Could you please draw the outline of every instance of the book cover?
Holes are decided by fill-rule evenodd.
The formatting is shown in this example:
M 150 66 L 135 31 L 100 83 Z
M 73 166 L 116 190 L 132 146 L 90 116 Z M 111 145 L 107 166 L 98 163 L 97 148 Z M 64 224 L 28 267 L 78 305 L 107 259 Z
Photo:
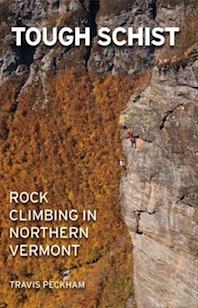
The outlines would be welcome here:
M 114 0 L 110 1 L 98 0 L 8 0 L 0 0 L 0 140 L 1 260 L 1 272 L 0 307 L 48 308 L 148 308 L 153 307 L 195 308 L 198 300 L 197 285 L 198 281 L 197 264 L 197 127 L 198 52 L 197 43 L 197 5 L 195 1 L 141 0 Z

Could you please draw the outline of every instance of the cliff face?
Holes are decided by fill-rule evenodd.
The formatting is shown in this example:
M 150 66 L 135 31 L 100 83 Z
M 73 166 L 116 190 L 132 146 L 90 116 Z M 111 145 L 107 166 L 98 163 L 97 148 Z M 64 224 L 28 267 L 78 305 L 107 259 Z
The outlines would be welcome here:
M 97 45 L 97 37 L 93 42 L 93 46 L 88 64 L 89 69 L 93 69 L 104 75 L 105 74 L 110 72 L 114 75 L 126 75 L 133 76 L 139 72 L 144 70 L 154 63 L 154 48 L 146 47 L 137 48 L 137 45 L 133 48 L 127 47 L 117 47 L 112 44 L 108 47 L 104 48 Z M 108 14 L 102 10 L 104 6 L 103 1 L 100 1 L 101 7 L 96 18 L 97 28 L 106 27 L 110 28 L 112 30 L 120 26 L 124 27 L 126 29 L 129 27 L 133 27 L 135 32 L 140 27 L 150 27 L 152 28 L 156 26 L 155 18 L 156 12 L 156 1 L 150 0 L 144 1 L 141 0 L 137 1 L 122 1 L 126 4 L 116 12 L 116 11 L 120 4 L 120 1 L 115 1 L 113 7 L 115 8 Z
M 196 307 L 198 300 L 197 290 L 198 286 L 198 264 L 197 260 L 198 248 L 197 242 L 198 228 L 197 223 L 198 217 L 197 204 L 198 194 L 197 190 L 198 180 L 197 176 L 198 162 L 197 156 L 198 152 L 197 132 L 198 124 L 198 54 L 197 43 L 185 52 L 182 57 L 172 56 L 166 53 L 167 58 L 159 60 L 159 64 L 154 67 L 149 84 L 132 96 L 125 111 L 121 113 L 120 124 L 125 128 L 132 128 L 134 133 L 137 137 L 137 148 L 131 148 L 130 142 L 126 138 L 126 129 L 122 134 L 124 152 L 128 160 L 127 173 L 120 184 L 122 212 L 125 221 L 129 228 L 133 243 L 135 300 L 138 308 L 159 308 L 172 307 L 177 308 Z M 161 0 L 161 5 L 158 9 L 155 21 L 162 26 L 173 25 L 186 19 L 183 4 L 178 1 L 170 2 Z M 189 32 L 180 46 L 183 47 L 190 36 Z M 160 56 L 160 52 L 156 52 L 156 59 Z M 193 20 L 189 26 L 193 28 Z
M 98 72 L 104 76 L 110 73 L 116 75 L 120 73 L 128 75 L 132 75 L 143 70 L 153 63 L 154 59 L 154 50 L 148 47 L 136 48 L 125 47 L 121 48 L 114 45 L 104 48 L 97 45 L 97 29 L 106 26 L 112 29 L 121 26 L 126 28 L 132 26 L 136 29 L 140 26 L 154 27 L 156 25 L 155 21 L 156 5 L 154 0 L 141 1 L 112 1 L 110 6 L 105 0 L 97 1 L 83 1 L 77 0 L 57 1 L 53 0 L 49 1 L 30 1 L 18 0 L 7 3 L 3 0 L 0 4 L 0 8 L 2 12 L 0 19 L 0 40 L 1 44 L 0 55 L 0 80 L 1 84 L 8 77 L 14 74 L 21 76 L 28 72 L 29 74 L 26 85 L 34 83 L 35 75 L 37 80 L 40 79 L 44 85 L 47 74 L 52 74 L 70 67 L 81 67 Z M 83 46 L 79 48 L 72 45 L 68 47 L 63 47 L 58 43 L 53 47 L 49 48 L 43 45 L 42 43 L 35 47 L 24 45 L 21 47 L 15 47 L 15 39 L 9 29 L 14 26 L 37 27 L 48 27 L 50 36 L 50 28 L 55 27 L 60 28 L 66 26 L 73 28 L 79 26 L 82 30 L 88 25 L 91 29 L 91 46 L 87 48 Z
M 195 53 L 183 66 L 179 64 L 165 67 L 162 69 L 155 67 L 149 85 L 142 91 L 131 97 L 127 109 L 121 114 L 120 123 L 124 126 L 133 128 L 134 132 L 137 136 L 137 148 L 131 148 L 123 131 L 123 148 L 128 161 L 127 174 L 121 184 L 121 198 L 123 216 L 131 234 L 133 243 L 134 267 L 135 297 L 138 308 L 145 307 L 173 307 L 177 308 L 196 307 L 198 299 L 197 289 L 198 285 L 197 258 L 198 247 L 197 242 L 198 228 L 197 224 L 198 212 L 197 204 L 198 196 L 197 186 L 198 182 L 198 144 L 197 140 L 198 118 L 198 53 Z

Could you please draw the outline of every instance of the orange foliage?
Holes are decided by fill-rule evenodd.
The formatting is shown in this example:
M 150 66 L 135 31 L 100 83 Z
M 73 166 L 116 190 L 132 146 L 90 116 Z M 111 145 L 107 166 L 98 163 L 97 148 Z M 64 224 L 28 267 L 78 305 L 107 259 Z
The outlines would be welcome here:
M 131 241 L 121 216 L 119 202 L 119 184 L 122 170 L 120 170 L 117 162 L 122 155 L 120 140 L 120 131 L 118 127 L 118 118 L 133 90 L 133 85 L 129 81 L 110 76 L 102 79 L 93 73 L 88 73 L 78 69 L 67 71 L 47 81 L 46 88 L 48 99 L 48 106 L 35 105 L 36 89 L 32 87 L 22 93 L 19 98 L 19 105 L 15 105 L 15 100 L 18 89 L 14 86 L 8 89 L 9 83 L 0 89 L 3 99 L 1 103 L 9 120 L 6 124 L 9 133 L 0 141 L 1 147 L 0 157 L 1 165 L 1 183 L 0 196 L 2 201 L 1 212 L 2 228 L 1 265 L 5 270 L 1 272 L 2 290 L 2 302 L 7 303 L 9 307 L 45 307 L 62 307 L 66 308 L 77 307 L 124 307 L 132 287 L 132 268 Z M 12 224 L 8 217 L 8 213 L 14 207 L 8 203 L 8 195 L 11 190 L 20 191 L 48 191 L 51 209 L 98 209 L 98 221 L 88 223 L 90 232 L 89 239 L 82 238 L 79 242 L 81 246 L 78 257 L 33 257 L 21 258 L 20 256 L 12 257 L 8 249 L 9 244 L 21 243 L 20 239 L 9 239 L 8 229 Z M 86 290 L 52 290 L 34 289 L 10 290 L 8 280 L 62 280 L 61 271 L 73 267 L 72 280 L 85 280 L 87 284 Z M 34 243 L 46 245 L 51 243 L 66 244 L 62 239 L 34 239 Z M 28 204 L 28 206 L 18 205 L 16 209 L 24 209 L 49 208 L 49 206 Z M 49 226 L 61 226 L 64 222 L 54 222 Z M 79 221 L 81 226 L 87 226 L 86 222 Z M 23 241 L 28 244 L 32 242 L 31 238 Z M 37 225 L 45 225 L 38 222 Z M 68 244 L 74 241 L 68 240 Z

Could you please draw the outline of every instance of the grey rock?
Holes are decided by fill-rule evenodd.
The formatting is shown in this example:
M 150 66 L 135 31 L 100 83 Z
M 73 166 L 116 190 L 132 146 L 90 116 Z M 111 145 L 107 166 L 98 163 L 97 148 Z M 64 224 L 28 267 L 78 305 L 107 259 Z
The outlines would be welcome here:
M 141 138 L 148 141 L 153 141 L 156 137 L 156 133 L 162 128 L 164 120 L 178 108 L 183 105 L 188 104 L 190 100 L 196 99 L 198 92 L 198 83 L 197 60 L 194 59 L 193 63 L 184 68 L 180 68 L 179 72 L 174 67 L 166 72 L 162 71 L 155 67 L 150 84 L 137 98 L 137 95 L 131 97 L 128 103 L 127 109 L 121 114 L 120 121 L 120 125 L 129 127 L 133 124 L 134 129 Z M 137 122 L 139 126 L 135 126 Z
M 162 72 L 156 67 L 154 71 L 149 86 L 131 97 L 127 109 L 121 114 L 120 124 L 127 127 L 133 128 L 134 134 L 138 134 L 137 143 L 137 148 L 132 148 L 127 139 L 123 139 L 123 148 L 128 160 L 127 174 L 121 185 L 121 193 L 122 213 L 132 235 L 134 259 L 134 277 L 135 297 L 138 308 L 150 307 L 155 308 L 163 308 L 170 307 L 177 308 L 196 307 L 198 298 L 198 244 L 197 240 L 198 232 L 198 193 L 197 189 L 198 183 L 198 146 L 196 133 L 198 129 L 198 102 L 197 98 L 198 92 L 198 63 L 196 57 L 188 61 L 185 67 L 172 67 Z M 124 138 L 125 130 L 122 134 Z
M 20 76 L 27 72 L 28 70 L 27 66 L 24 64 L 22 64 L 18 66 L 16 70 L 16 75 L 19 76 Z
M 132 297 L 131 295 L 127 301 L 126 306 L 126 308 L 136 308 L 136 305 L 135 300 L 133 294 Z
M 166 27 L 168 23 L 169 26 L 179 26 L 180 22 L 184 17 L 185 11 L 184 7 L 181 0 L 181 4 L 176 6 L 159 6 L 156 18 L 156 22 L 158 23 L 160 27 Z
M 22 22 L 28 22 L 29 19 L 30 23 L 46 18 L 48 15 L 49 3 L 43 0 L 42 1 L 38 0 L 30 0 L 26 1 L 22 0 L 15 0 L 10 6 L 15 15 L 18 19 L 19 17 Z
M 96 37 L 93 42 L 93 47 L 91 51 L 90 56 L 88 63 L 88 68 L 105 73 L 112 72 L 113 75 L 117 75 L 120 73 L 125 73 L 129 75 L 132 75 L 143 70 L 147 68 L 154 63 L 154 51 L 150 48 L 146 47 L 136 48 L 136 46 L 130 47 L 126 46 L 118 47 L 112 43 L 109 47 L 97 47 L 99 37 Z M 133 27 L 135 32 L 140 27 L 154 27 L 156 24 L 154 18 L 155 18 L 154 13 L 150 11 L 149 0 L 145 4 L 137 2 L 133 3 L 129 9 L 123 11 L 119 14 L 111 15 L 111 17 L 107 16 L 96 17 L 97 28 L 106 27 L 110 28 L 112 30 L 120 26 L 124 27 L 126 29 L 129 27 Z M 151 2 L 155 5 L 156 0 Z M 98 60 L 95 59 L 100 59 L 100 63 Z M 108 52 L 108 55 L 105 53 Z
M 15 16 L 16 16 L 17 20 L 21 22 L 22 24 L 30 26 L 35 26 L 35 24 L 48 19 L 49 17 L 54 16 L 58 14 L 60 15 L 68 12 L 75 11 L 82 7 L 82 5 L 81 1 L 77 0 L 64 0 L 66 1 L 59 0 L 61 1 L 51 0 L 46 1 L 44 0 L 15 0 L 12 4 L 11 2 L 10 8 Z
M 9 6 L 13 21 L 11 26 L 41 27 L 45 25 L 48 26 L 49 21 L 52 26 L 59 25 L 59 23 L 66 13 L 70 12 L 74 12 L 74 17 L 72 22 L 75 22 L 75 25 L 83 28 L 87 22 L 86 14 L 77 17 L 75 21 L 75 11 L 81 9 L 85 13 L 85 9 L 80 1 L 78 0 L 57 1 L 53 0 L 46 1 L 32 0 L 14 0 Z M 65 55 L 64 50 L 68 50 L 60 45 L 57 45 L 49 49 L 41 43 L 37 47 L 33 48 L 25 49 L 15 46 L 15 34 L 11 35 L 8 33 L 4 38 L 6 48 L 0 55 L 0 81 L 3 82 L 11 73 L 19 73 L 18 65 L 27 65 L 29 70 L 31 65 L 35 67 L 37 64 L 37 71 L 42 70 L 39 74 L 43 71 L 47 71 L 54 70 L 54 64 L 58 61 L 65 60 Z M 62 54 L 63 58 L 60 58 L 60 54 Z M 57 53 L 55 50 L 58 48 Z M 18 71 L 16 72 L 17 67 Z
M 119 26 L 127 28 L 133 26 L 136 31 L 139 26 L 143 27 L 148 26 L 152 28 L 156 25 L 155 16 L 153 9 L 156 1 L 142 1 L 132 2 L 129 7 L 118 14 L 113 14 L 110 16 L 101 16 L 98 13 L 94 22 L 91 16 L 93 13 L 91 10 L 90 2 L 83 3 L 82 1 L 76 0 L 59 1 L 51 0 L 46 1 L 32 0 L 16 0 L 10 4 L 10 8 L 14 22 L 13 26 L 20 25 L 28 27 L 34 26 L 39 27 L 50 24 L 54 26 L 62 23 L 62 18 L 69 12 L 74 14 L 72 23 L 83 28 L 88 25 L 94 27 L 93 23 L 95 22 L 97 29 L 106 26 L 113 29 Z M 96 35 L 92 40 L 91 48 L 87 48 L 86 54 L 82 56 L 82 61 L 74 61 L 74 65 L 82 65 L 90 70 L 94 70 L 105 75 L 111 73 L 115 75 L 122 73 L 132 75 L 145 69 L 154 63 L 154 49 L 146 47 L 139 48 L 126 46 L 122 48 L 116 46 L 112 44 L 106 48 L 100 47 L 97 43 L 98 38 Z M 67 61 L 74 50 L 69 49 L 59 45 L 52 48 L 53 52 L 49 52 L 49 49 L 41 44 L 30 50 L 26 51 L 26 60 L 23 59 L 23 50 L 16 48 L 12 50 L 12 65 L 8 65 L 0 63 L 1 74 L 0 77 L 2 81 L 7 76 L 16 71 L 19 64 L 24 64 L 30 67 L 37 60 L 38 70 L 41 68 L 45 71 L 56 70 L 55 63 L 60 65 L 61 61 L 67 65 Z M 14 45 L 14 34 L 10 40 L 9 46 Z M 82 14 L 74 15 L 78 11 L 82 9 Z M 13 62 L 15 58 L 19 58 L 17 63 Z M 47 63 L 45 57 L 47 54 Z M 6 40 L 9 35 L 4 38 Z M 58 49 L 59 52 L 54 51 Z
M 17 56 L 13 51 L 11 48 L 9 48 L 3 52 L 0 57 L 0 82 L 6 77 L 8 77 L 17 67 Z

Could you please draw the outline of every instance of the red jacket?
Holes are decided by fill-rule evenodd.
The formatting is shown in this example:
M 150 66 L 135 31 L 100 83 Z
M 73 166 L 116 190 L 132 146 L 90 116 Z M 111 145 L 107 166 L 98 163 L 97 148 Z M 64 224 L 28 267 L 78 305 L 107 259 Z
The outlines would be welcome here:
M 134 137 L 131 131 L 128 131 L 127 133 L 127 137 L 130 139 L 134 138 Z

